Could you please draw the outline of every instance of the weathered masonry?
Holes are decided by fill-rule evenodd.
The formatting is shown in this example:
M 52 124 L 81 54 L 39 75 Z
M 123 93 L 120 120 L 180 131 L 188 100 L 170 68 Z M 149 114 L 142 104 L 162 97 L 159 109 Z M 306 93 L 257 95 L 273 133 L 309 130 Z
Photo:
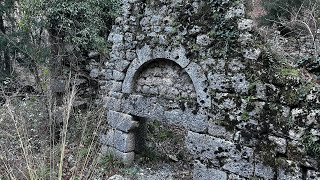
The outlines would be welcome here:
M 129 165 L 134 161 L 136 151 L 137 133 L 140 118 L 154 119 L 163 123 L 181 126 L 188 130 L 185 145 L 194 160 L 194 179 L 247 179 L 255 177 L 265 179 L 319 179 L 319 143 L 320 101 L 319 86 L 305 81 L 297 70 L 271 61 L 270 57 L 266 58 L 263 49 L 254 44 L 259 41 L 253 32 L 253 22 L 245 17 L 245 7 L 243 1 L 215 0 L 123 0 L 123 9 L 122 16 L 117 18 L 109 37 L 112 47 L 110 58 L 106 61 L 104 73 L 106 79 L 101 87 L 107 114 L 107 119 L 110 129 L 101 139 L 104 151 L 113 154 Z

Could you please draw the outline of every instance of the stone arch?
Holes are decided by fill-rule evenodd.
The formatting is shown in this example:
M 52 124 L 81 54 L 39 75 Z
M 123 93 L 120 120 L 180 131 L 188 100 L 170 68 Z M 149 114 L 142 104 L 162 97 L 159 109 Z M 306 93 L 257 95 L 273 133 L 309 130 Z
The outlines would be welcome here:
M 200 106 L 210 108 L 211 106 L 211 97 L 208 91 L 208 82 L 207 78 L 199 65 L 195 63 L 190 61 L 185 55 L 185 51 L 183 47 L 171 48 L 170 47 L 165 50 L 161 48 L 151 49 L 149 45 L 145 45 L 145 46 L 137 50 L 137 58 L 132 61 L 127 71 L 122 87 L 122 92 L 128 94 L 132 93 L 135 79 L 141 68 L 150 63 L 156 61 L 164 61 L 162 60 L 172 61 L 179 65 L 182 69 L 183 68 L 191 79 L 195 89 L 197 96 L 197 101 Z

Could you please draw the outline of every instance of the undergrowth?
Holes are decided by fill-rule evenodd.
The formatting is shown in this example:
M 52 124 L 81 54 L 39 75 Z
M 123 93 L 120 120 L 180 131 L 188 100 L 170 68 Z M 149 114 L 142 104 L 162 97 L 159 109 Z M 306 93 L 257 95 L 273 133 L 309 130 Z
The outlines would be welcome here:
M 77 93 L 76 86 L 67 88 L 71 90 L 66 94 L 63 105 L 58 108 L 52 100 L 45 95 L 25 94 L 19 94 L 7 96 L 3 91 L 1 95 L 5 97 L 5 104 L 0 107 L 0 179 L 28 179 L 32 180 L 47 179 L 92 179 L 96 177 L 102 177 L 105 170 L 112 167 L 117 162 L 110 157 L 109 160 L 100 160 L 106 157 L 100 153 L 99 134 L 106 129 L 103 109 L 92 106 L 84 110 L 77 109 L 73 106 Z M 55 112 L 60 112 L 58 117 Z

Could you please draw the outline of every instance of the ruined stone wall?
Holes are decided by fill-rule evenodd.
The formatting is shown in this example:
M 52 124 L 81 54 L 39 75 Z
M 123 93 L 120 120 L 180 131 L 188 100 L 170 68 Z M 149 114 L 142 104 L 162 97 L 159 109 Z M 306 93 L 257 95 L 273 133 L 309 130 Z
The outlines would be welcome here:
M 129 165 L 134 160 L 135 150 L 135 134 L 140 121 L 136 117 L 157 119 L 160 123 L 172 124 L 183 127 L 188 130 L 185 142 L 186 147 L 193 158 L 194 170 L 193 175 L 194 179 L 247 179 L 251 178 L 272 179 L 316 179 L 320 176 L 318 163 L 320 114 L 319 85 L 302 72 L 273 58 L 253 31 L 253 22 L 245 17 L 245 9 L 244 2 L 223 0 L 211 1 L 203 0 L 124 0 L 122 17 L 118 17 L 109 37 L 112 47 L 110 58 L 105 64 L 105 75 L 106 81 L 102 83 L 101 90 L 107 111 L 107 119 L 110 129 L 101 139 L 104 151 L 113 154 Z

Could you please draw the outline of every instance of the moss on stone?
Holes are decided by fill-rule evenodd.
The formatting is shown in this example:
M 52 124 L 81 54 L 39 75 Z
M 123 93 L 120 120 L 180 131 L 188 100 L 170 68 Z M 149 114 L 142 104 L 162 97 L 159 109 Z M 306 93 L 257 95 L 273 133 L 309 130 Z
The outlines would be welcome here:
M 278 70 L 281 76 L 288 77 L 298 77 L 300 75 L 300 71 L 298 69 L 286 67 L 287 68 L 279 68 Z
M 297 91 L 298 90 L 292 89 L 288 89 L 290 90 L 283 90 L 282 93 L 282 97 L 281 95 L 282 101 L 282 102 L 286 104 L 287 105 L 291 106 L 295 106 L 295 105 L 299 104 L 299 95 Z
M 295 161 L 301 161 L 302 158 L 305 157 L 306 154 L 302 152 L 299 150 L 297 149 L 299 148 L 290 143 L 288 143 L 287 148 L 287 153 L 288 159 Z
M 250 116 L 249 117 L 249 113 L 246 111 L 244 111 L 241 115 L 241 119 L 244 121 L 248 121 Z

